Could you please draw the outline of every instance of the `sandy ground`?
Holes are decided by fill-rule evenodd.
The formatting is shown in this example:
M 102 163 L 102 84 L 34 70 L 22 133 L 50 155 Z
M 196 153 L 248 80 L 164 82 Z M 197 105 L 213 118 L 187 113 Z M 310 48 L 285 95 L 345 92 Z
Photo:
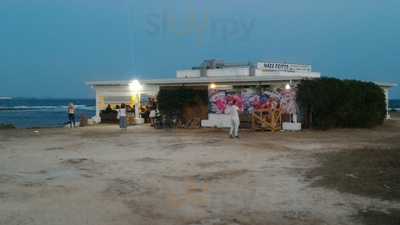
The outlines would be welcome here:
M 318 165 L 315 153 L 365 147 L 400 145 L 400 121 L 390 121 L 383 127 L 370 130 L 347 129 L 328 131 L 305 131 L 297 133 L 241 132 L 241 139 L 229 139 L 225 131 L 209 129 L 189 130 L 157 130 L 144 126 L 130 127 L 127 133 L 122 133 L 115 126 L 107 126 L 73 129 L 43 129 L 36 133 L 31 130 L 18 130 L 0 131 L 0 224 L 13 225 L 153 225 L 220 225 L 224 224 L 249 225 L 266 224 L 270 225 L 359 224 L 352 217 L 361 209 L 373 208 L 381 210 L 400 207 L 400 203 L 384 201 L 311 186 L 311 180 L 307 180 L 304 175 L 306 171 Z

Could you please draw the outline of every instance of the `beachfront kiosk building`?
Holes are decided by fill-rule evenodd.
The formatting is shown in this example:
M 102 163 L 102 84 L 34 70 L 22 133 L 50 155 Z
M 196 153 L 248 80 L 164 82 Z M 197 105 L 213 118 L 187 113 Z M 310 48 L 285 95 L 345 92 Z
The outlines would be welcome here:
M 266 61 L 254 63 L 236 64 L 231 64 L 218 60 L 206 60 L 200 66 L 185 70 L 177 70 L 175 79 L 162 79 L 126 81 L 91 81 L 86 83 L 96 90 L 96 114 L 95 121 L 100 122 L 100 111 L 105 109 L 108 105 L 115 106 L 113 105 L 124 103 L 135 107 L 136 122 L 141 124 L 142 120 L 139 116 L 139 105 L 144 103 L 150 96 L 156 96 L 161 89 L 166 88 L 172 89 L 182 87 L 191 88 L 201 90 L 208 92 L 209 100 L 208 104 L 198 110 L 194 110 L 196 113 L 191 112 L 191 116 L 195 116 L 201 118 L 201 127 L 225 127 L 229 126 L 229 120 L 223 112 L 228 98 L 233 98 L 239 103 L 242 111 L 248 114 L 257 109 L 263 108 L 274 107 L 275 101 L 279 101 L 279 103 L 286 115 L 290 115 L 286 125 L 288 129 L 299 129 L 300 125 L 297 121 L 298 110 L 295 99 L 295 87 L 302 79 L 313 79 L 320 78 L 322 74 L 313 71 L 311 65 L 270 62 Z M 378 83 L 383 89 L 386 96 L 388 106 L 389 90 L 395 85 L 389 83 Z

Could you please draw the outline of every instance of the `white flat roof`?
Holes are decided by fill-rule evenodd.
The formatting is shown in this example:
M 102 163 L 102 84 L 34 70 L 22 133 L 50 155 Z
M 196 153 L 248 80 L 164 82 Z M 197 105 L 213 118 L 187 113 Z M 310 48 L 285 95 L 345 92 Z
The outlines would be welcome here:
M 397 83 L 387 82 L 372 82 L 379 86 L 384 87 L 393 88 L 391 87 L 396 87 L 397 85 Z
M 271 82 L 279 82 L 284 81 L 310 79 L 310 78 L 303 76 L 243 76 L 227 76 L 223 77 L 210 77 L 188 78 L 162 79 L 144 80 L 139 80 L 140 83 L 150 85 L 169 85 L 190 84 L 207 85 L 211 83 L 248 83 Z M 128 85 L 132 81 L 127 80 L 123 81 L 90 81 L 86 82 L 87 85 L 98 86 L 124 86 Z
M 251 84 L 266 83 L 282 82 L 295 81 L 306 79 L 316 79 L 312 77 L 301 76 L 295 75 L 297 76 L 235 76 L 213 77 L 185 78 L 163 79 L 139 80 L 140 83 L 146 85 L 159 85 L 163 86 L 172 85 L 207 85 L 211 83 L 229 83 L 227 84 L 235 83 L 251 85 Z M 121 80 L 119 81 L 90 81 L 86 82 L 87 85 L 94 86 L 128 86 L 131 80 Z M 397 83 L 385 82 L 372 82 L 379 86 L 384 87 L 391 88 L 397 86 Z

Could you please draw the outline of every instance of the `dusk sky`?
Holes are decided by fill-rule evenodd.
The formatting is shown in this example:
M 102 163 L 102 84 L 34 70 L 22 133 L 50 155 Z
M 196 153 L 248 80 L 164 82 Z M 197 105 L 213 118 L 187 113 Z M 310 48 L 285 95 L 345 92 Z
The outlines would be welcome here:
M 0 0 L 0 96 L 39 97 L 93 97 L 93 91 L 83 83 L 90 80 L 127 80 L 137 78 L 147 79 L 156 78 L 174 78 L 176 70 L 199 65 L 205 59 L 217 58 L 232 62 L 243 62 L 264 60 L 311 64 L 314 70 L 328 76 L 400 83 L 400 0 L 338 0 L 334 1 L 320 0 L 144 0 Z M 400 88 L 396 87 L 391 94 L 391 98 L 400 98 Z

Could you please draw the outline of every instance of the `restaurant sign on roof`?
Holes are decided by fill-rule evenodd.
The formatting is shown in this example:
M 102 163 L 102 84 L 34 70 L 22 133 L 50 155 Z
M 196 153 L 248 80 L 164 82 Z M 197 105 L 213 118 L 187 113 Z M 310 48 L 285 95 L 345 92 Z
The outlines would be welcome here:
M 312 72 L 312 65 L 298 64 L 277 63 L 265 62 L 260 62 L 258 63 L 257 64 L 257 69 L 259 69 L 263 71 L 272 72 Z

